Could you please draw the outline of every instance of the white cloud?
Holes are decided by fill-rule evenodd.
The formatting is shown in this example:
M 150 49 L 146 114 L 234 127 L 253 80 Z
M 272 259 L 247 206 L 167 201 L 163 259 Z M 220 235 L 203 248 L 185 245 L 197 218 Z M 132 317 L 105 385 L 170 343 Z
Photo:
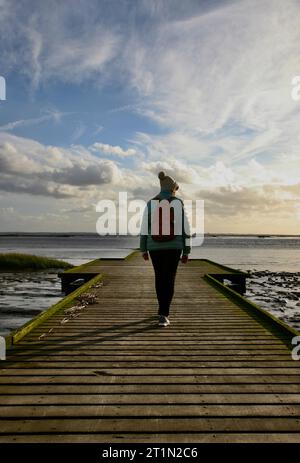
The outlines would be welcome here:
M 21 0 L 17 1 L 5 2 L 2 7 L 0 22 L 2 32 L 4 52 L 0 58 L 0 63 L 5 69 L 16 68 L 28 77 L 33 89 L 52 78 L 67 82 L 81 83 L 86 79 L 102 78 L 106 71 L 106 66 L 116 55 L 119 50 L 121 37 L 116 28 L 105 22 L 105 15 L 99 17 L 99 3 L 91 1 L 89 5 L 85 4 L 77 4 L 76 8 L 69 2 L 31 2 Z M 24 15 L 24 9 L 29 13 Z
M 199 177 L 192 166 L 188 165 L 184 162 L 179 161 L 171 157 L 165 161 L 142 162 L 141 167 L 144 170 L 153 173 L 156 177 L 159 171 L 164 171 L 178 182 L 182 182 L 188 184 L 198 183 Z
M 300 12 L 298 4 L 292 0 L 284 2 L 247 0 L 223 5 L 217 9 L 182 20 L 161 22 L 155 29 L 151 39 L 133 36 L 123 57 L 131 73 L 131 85 L 139 92 L 141 99 L 138 111 L 168 129 L 167 135 L 149 137 L 145 149 L 151 157 L 158 158 L 166 153 L 196 162 L 204 159 L 208 161 L 216 154 L 221 160 L 233 163 L 259 156 L 278 153 L 293 146 L 298 139 L 299 123 L 295 113 L 296 105 L 290 95 L 290 79 L 298 70 L 298 45 L 300 38 L 299 18 Z M 137 143 L 141 138 L 141 133 L 137 133 Z
M 133 156 L 136 154 L 136 150 L 131 148 L 130 148 L 126 150 L 122 149 L 120 146 L 115 146 L 107 144 L 96 142 L 89 148 L 93 151 L 99 151 L 107 155 L 115 155 L 121 157 L 126 157 Z
M 81 138 L 83 134 L 84 134 L 86 130 L 86 127 L 81 121 L 77 126 L 73 132 L 73 134 L 71 136 L 72 143 L 73 143 Z
M 109 31 L 101 28 L 93 32 L 91 37 L 87 30 L 86 35 L 69 39 L 64 37 L 59 45 L 56 41 L 51 47 L 42 63 L 46 78 L 58 76 L 63 80 L 77 82 L 82 82 L 83 80 L 101 72 L 112 58 L 114 58 L 119 44 L 119 38 Z
M 0 138 L 0 190 L 11 191 L 42 195 L 65 196 L 69 195 L 74 196 L 79 195 L 78 188 L 107 184 L 114 185 L 121 181 L 122 174 L 117 164 L 111 160 L 101 159 L 83 147 L 74 145 L 67 149 L 51 146 L 46 146 L 32 140 L 1 133 Z
M 94 135 L 96 135 L 104 130 L 104 126 L 100 125 L 97 125 L 95 131 L 94 130 Z
M 16 128 L 34 125 L 37 125 L 47 121 L 52 121 L 58 123 L 59 123 L 62 117 L 70 114 L 72 113 L 66 112 L 61 112 L 57 110 L 46 110 L 44 114 L 38 117 L 25 119 L 22 119 L 10 122 L 1 126 L 0 127 L 0 131 L 5 132 L 9 131 L 13 131 Z

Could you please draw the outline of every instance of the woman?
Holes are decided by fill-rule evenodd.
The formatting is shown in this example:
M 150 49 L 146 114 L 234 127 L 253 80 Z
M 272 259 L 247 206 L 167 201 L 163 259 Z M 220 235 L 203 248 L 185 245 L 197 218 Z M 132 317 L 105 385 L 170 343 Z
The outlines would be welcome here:
M 189 243 L 190 233 L 188 220 L 184 210 L 183 201 L 179 198 L 175 198 L 175 194 L 179 187 L 173 178 L 160 171 L 158 175 L 160 182 L 161 191 L 157 196 L 148 202 L 143 215 L 140 238 L 140 248 L 144 260 L 149 260 L 149 252 L 155 272 L 155 285 L 157 297 L 159 305 L 158 314 L 159 318 L 158 322 L 159 326 L 167 326 L 170 324 L 169 315 L 170 305 L 173 297 L 175 280 L 178 264 L 181 256 L 181 263 L 187 263 L 189 254 L 191 250 Z M 159 215 L 158 201 L 165 199 L 169 201 L 169 214 L 172 209 L 172 201 L 175 217 L 171 214 L 167 216 L 163 215 L 162 211 Z M 170 221 L 167 233 L 163 233 L 162 221 L 166 219 Z M 180 233 L 174 233 L 174 226 L 179 225 Z M 154 225 L 155 220 L 157 220 L 156 229 Z

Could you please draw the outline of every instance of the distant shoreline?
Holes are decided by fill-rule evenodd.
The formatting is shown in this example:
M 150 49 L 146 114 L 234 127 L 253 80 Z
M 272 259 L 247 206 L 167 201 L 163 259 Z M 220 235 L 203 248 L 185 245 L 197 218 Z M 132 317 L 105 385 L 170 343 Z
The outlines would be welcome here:
M 82 235 L 89 236 L 98 236 L 102 238 L 110 237 L 110 239 L 115 238 L 126 238 L 130 237 L 135 238 L 138 236 L 134 235 L 111 235 L 101 236 L 94 232 L 0 232 L 0 237 L 11 236 L 15 237 L 18 236 L 58 236 L 63 237 L 82 236 Z M 279 238 L 283 237 L 300 238 L 300 234 L 279 234 L 257 233 L 258 234 L 250 233 L 216 233 L 210 232 L 204 234 L 204 237 L 247 237 L 268 238 L 272 238 L 274 237 Z

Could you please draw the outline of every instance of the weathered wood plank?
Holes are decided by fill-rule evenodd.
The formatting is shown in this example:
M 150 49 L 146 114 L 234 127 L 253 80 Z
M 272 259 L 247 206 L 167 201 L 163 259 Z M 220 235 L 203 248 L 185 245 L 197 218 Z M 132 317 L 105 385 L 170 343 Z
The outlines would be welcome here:
M 251 375 L 259 377 L 264 376 L 286 376 L 300 377 L 300 372 L 298 367 L 286 369 L 280 367 L 276 368 L 204 368 L 173 368 L 171 367 L 167 368 L 164 366 L 160 368 L 127 368 L 123 369 L 118 367 L 112 368 L 106 368 L 101 370 L 93 369 L 87 366 L 75 368 L 70 367 L 42 368 L 35 368 L 25 367 L 22 363 L 22 367 L 8 367 L 1 370 L 1 374 L 18 375 L 75 375 L 79 377 L 85 375 L 124 376 L 138 377 L 139 376 L 161 376 L 165 378 L 173 376 L 211 376 L 223 376 L 232 375 L 237 377 L 241 375 Z
M 233 357 L 238 362 L 259 362 L 257 366 L 261 366 L 260 362 L 266 362 L 268 366 L 278 366 L 277 364 L 289 366 L 293 365 L 290 355 L 284 354 L 279 355 L 273 354 L 266 355 L 262 354 L 254 354 L 242 355 L 242 354 L 234 356 L 229 354 L 217 355 L 189 354 L 191 355 L 178 354 L 174 355 L 170 354 L 166 355 L 158 354 L 142 354 L 138 355 L 125 353 L 121 355 L 116 354 L 104 355 L 100 353 L 96 355 L 88 354 L 89 353 L 82 354 L 78 353 L 73 355 L 70 353 L 63 354 L 53 352 L 52 355 L 35 354 L 19 355 L 11 357 L 10 362 L 33 362 L 31 361 L 45 362 L 53 361 L 58 362 L 66 362 L 70 361 L 75 362 L 92 362 L 96 361 L 107 362 L 175 362 L 189 362 L 190 367 L 192 362 L 197 362 L 202 364 L 208 362 L 224 362 L 225 366 L 228 362 L 232 362 Z
M 257 433 L 253 432 L 249 433 L 229 432 L 198 433 L 196 432 L 182 433 L 178 432 L 174 433 L 119 433 L 86 433 L 49 434 L 45 433 L 41 434 L 27 434 L 23 435 L 7 434 L 3 436 L 0 435 L 0 443 L 43 443 L 47 442 L 52 443 L 118 443 L 122 442 L 141 443 L 179 443 L 253 443 L 299 443 L 300 435 L 298 432 L 292 433 Z
M 295 432 L 300 433 L 300 420 L 297 416 L 289 417 L 282 416 L 276 417 L 235 417 L 235 419 L 227 417 L 180 417 L 180 419 L 156 417 L 152 418 L 148 416 L 135 418 L 131 415 L 130 418 L 118 416 L 117 418 L 86 417 L 57 419 L 45 417 L 40 419 L 0 419 L 0 435 L 6 433 L 10 434 L 41 433 L 58 434 L 62 432 L 67 433 L 72 433 L 76 432 L 81 433 L 97 433 L 130 432 L 134 433 L 157 432 L 180 433 L 201 432 L 211 433 L 232 431 L 235 432 Z
M 87 358 L 60 360 L 53 356 L 52 360 L 46 359 L 37 360 L 33 358 L 26 360 L 6 362 L 6 368 L 16 368 L 20 367 L 25 368 L 89 368 L 111 368 L 111 366 L 121 369 L 126 368 L 129 370 L 140 368 L 150 369 L 159 368 L 165 368 L 168 374 L 170 367 L 170 362 L 172 362 L 172 369 L 177 368 L 190 368 L 201 369 L 208 368 L 216 370 L 219 366 L 222 371 L 226 369 L 248 369 L 253 368 L 257 370 L 265 368 L 275 370 L 276 368 L 289 374 L 299 374 L 298 368 L 295 369 L 294 360 L 287 361 L 275 360 L 270 361 L 258 360 L 247 360 L 241 361 L 223 360 L 202 360 L 200 359 L 196 361 L 188 359 L 180 361 L 172 359 L 165 359 L 164 361 L 140 360 L 120 359 L 116 360 L 91 360 Z
M 155 417 L 173 417 L 176 419 L 190 417 L 193 419 L 196 417 L 206 418 L 210 416 L 226 418 L 227 417 L 250 417 L 254 419 L 257 417 L 269 417 L 266 419 L 282 417 L 300 417 L 300 405 L 291 404 L 285 405 L 263 404 L 249 404 L 245 405 L 223 404 L 214 405 L 208 404 L 203 405 L 187 404 L 166 404 L 163 400 L 160 404 L 130 404 L 106 405 L 96 402 L 91 405 L 87 404 L 81 405 L 40 405 L 36 404 L 11 406 L 0 405 L 0 434 L 2 427 L 2 420 L 6 418 L 17 418 L 26 420 L 32 418 L 41 418 L 46 417 L 50 419 L 54 416 L 56 419 L 68 417 L 85 418 L 128 417 L 127 416 L 148 418 Z
M 8 366 L 1 371 L 11 374 L 39 374 L 74 374 L 79 376 L 85 372 L 87 374 L 93 374 L 135 376 L 151 376 L 158 375 L 166 377 L 171 376 L 207 375 L 213 376 L 214 375 L 237 375 L 254 375 L 258 376 L 273 375 L 275 376 L 280 375 L 300 376 L 300 372 L 299 368 L 285 368 L 279 367 L 275 368 L 269 367 L 243 367 L 222 367 L 218 368 L 210 367 L 189 367 L 189 366 L 177 368 L 163 366 L 155 368 L 151 367 L 147 368 L 136 368 L 133 366 L 124 368 L 116 366 L 112 367 L 106 367 L 102 370 L 96 370 L 85 364 L 77 366 L 77 370 L 71 362 L 68 366 L 64 365 L 58 365 L 47 368 L 43 366 L 36 365 L 35 368 L 31 368 L 30 365 L 26 366 L 25 364 Z
M 116 346 L 139 346 L 150 347 L 148 345 L 166 347 L 161 343 L 161 339 L 155 339 L 151 340 L 151 345 L 144 337 L 139 340 L 132 339 L 128 340 L 119 338 L 111 340 L 110 338 L 104 339 L 95 338 L 92 343 L 86 343 L 86 341 L 82 342 L 79 335 L 77 338 L 66 340 L 62 338 L 57 343 L 57 340 L 53 340 L 49 337 L 47 337 L 42 341 L 37 338 L 37 337 L 29 341 L 26 337 L 22 343 L 18 345 L 26 347 L 41 347 L 49 345 L 50 346 L 65 346 L 74 346 L 83 345 L 87 347 L 94 346 L 107 346 L 111 345 Z M 285 345 L 281 339 L 271 337 L 268 339 L 264 339 L 236 340 L 231 338 L 227 340 L 222 339 L 222 340 L 215 339 L 203 340 L 203 338 L 192 340 L 188 338 L 184 340 L 184 346 L 194 346 L 199 347 L 208 346 L 208 340 L 209 342 L 209 346 L 213 345 L 226 347 L 231 345 L 234 346 L 278 346 L 284 349 Z M 173 339 L 169 340 L 171 348 L 175 347 L 182 346 L 182 342 L 179 339 L 175 338 Z
M 155 346 L 142 349 L 133 346 L 123 347 L 122 352 L 118 347 L 108 346 L 93 346 L 93 348 L 85 348 L 81 346 L 69 347 L 61 348 L 57 346 L 47 346 L 34 349 L 29 348 L 11 353 L 10 359 L 26 359 L 32 357 L 51 357 L 55 356 L 67 358 L 71 356 L 75 357 L 77 356 L 82 358 L 84 356 L 99 358 L 112 357 L 136 357 L 136 359 L 144 357 L 151 357 L 156 358 L 160 357 L 163 359 L 171 357 L 181 359 L 186 357 L 191 358 L 231 358 L 263 356 L 271 359 L 274 355 L 278 359 L 280 358 L 290 360 L 291 356 L 290 352 L 286 349 L 282 348 L 274 349 L 273 347 L 264 349 L 260 347 L 249 349 L 242 349 L 223 348 L 225 347 L 207 350 L 204 345 L 203 348 L 196 347 L 191 350 L 167 347 L 163 347 Z
M 20 395 L 9 395 L 10 388 L 5 396 L 0 393 L 0 417 L 5 405 L 29 405 L 33 406 L 66 404 L 86 405 L 125 404 L 142 405 L 157 404 L 169 406 L 171 404 L 175 405 L 184 404 L 200 404 L 204 405 L 223 404 L 271 404 L 275 405 L 292 404 L 300 406 L 300 388 L 297 394 L 289 394 L 283 393 L 279 395 L 273 392 L 265 393 L 244 393 L 226 394 L 217 392 L 208 394 L 208 393 L 189 394 L 185 392 L 179 394 L 167 392 L 160 388 L 160 393 L 155 392 L 146 394 L 138 393 L 123 393 L 122 395 L 117 392 L 104 394 L 101 390 L 97 393 L 92 394 L 84 392 L 83 388 L 73 393 L 68 389 L 60 388 L 60 393 L 57 393 L 57 386 L 51 394 L 35 394 L 23 396 L 20 391 Z
M 100 373 L 91 375 L 50 375 L 4 375 L 0 377 L 0 383 L 1 393 L 6 393 L 8 385 L 14 388 L 15 393 L 21 393 L 22 391 L 35 393 L 35 384 L 42 384 L 49 385 L 49 392 L 51 392 L 53 385 L 57 384 L 72 385 L 80 391 L 82 386 L 95 384 L 103 386 L 103 390 L 107 392 L 117 390 L 125 390 L 133 388 L 138 392 L 143 392 L 144 388 L 152 388 L 155 392 L 155 387 L 163 385 L 171 392 L 184 390 L 192 392 L 195 391 L 207 391 L 207 387 L 214 387 L 224 389 L 229 391 L 242 388 L 241 393 L 248 385 L 251 390 L 252 387 L 260 387 L 259 392 L 264 391 L 268 392 L 270 388 L 275 391 L 277 387 L 281 390 L 281 388 L 296 388 L 292 390 L 298 393 L 300 381 L 300 376 L 287 377 L 284 375 L 268 376 L 228 375 L 224 376 L 220 375 L 208 376 L 204 375 L 186 376 L 174 376 L 166 378 L 165 376 L 157 375 L 152 377 L 142 376 L 109 376 Z M 29 389 L 27 388 L 26 384 L 30 384 Z

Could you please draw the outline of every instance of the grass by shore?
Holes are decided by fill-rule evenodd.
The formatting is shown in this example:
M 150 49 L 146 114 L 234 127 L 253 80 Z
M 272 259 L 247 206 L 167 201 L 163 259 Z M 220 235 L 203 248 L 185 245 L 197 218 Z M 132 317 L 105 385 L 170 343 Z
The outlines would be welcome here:
M 27 254 L 15 253 L 0 253 L 0 271 L 35 270 L 40 270 L 56 268 L 66 269 L 74 267 L 65 261 L 53 259 L 46 257 Z

